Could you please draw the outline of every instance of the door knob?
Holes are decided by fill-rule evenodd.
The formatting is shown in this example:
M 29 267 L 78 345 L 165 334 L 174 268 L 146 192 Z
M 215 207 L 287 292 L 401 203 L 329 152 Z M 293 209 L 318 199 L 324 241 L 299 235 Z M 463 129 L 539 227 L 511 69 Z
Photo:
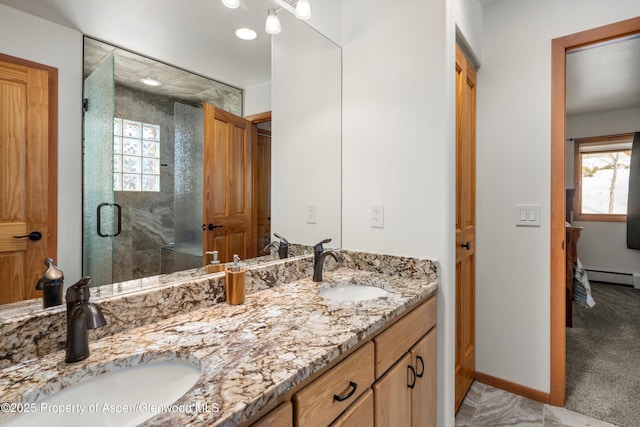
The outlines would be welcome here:
M 216 228 L 220 228 L 224 226 L 220 225 L 216 225 L 212 223 L 207 224 L 209 225 L 203 224 L 202 223 L 202 227 L 201 227 L 203 231 L 207 229 L 209 230 L 213 230 Z
M 470 242 L 467 242 L 460 245 L 460 246 L 467 249 L 468 251 L 470 248 Z
M 13 236 L 13 238 L 27 238 L 32 241 L 37 241 L 41 239 L 42 237 L 42 233 L 38 231 L 33 231 L 27 235 L 19 236 Z

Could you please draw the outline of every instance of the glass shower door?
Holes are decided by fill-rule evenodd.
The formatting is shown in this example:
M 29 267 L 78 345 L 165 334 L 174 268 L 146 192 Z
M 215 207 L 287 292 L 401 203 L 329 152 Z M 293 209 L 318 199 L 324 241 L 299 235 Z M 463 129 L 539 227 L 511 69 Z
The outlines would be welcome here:
M 202 240 L 203 168 L 204 134 L 204 118 L 202 109 L 175 102 L 174 106 L 175 136 L 174 180 L 175 184 L 174 206 L 175 248 L 175 271 L 202 266 Z
M 84 122 L 83 189 L 83 275 L 92 277 L 91 287 L 112 283 L 113 241 L 120 227 L 120 209 L 114 202 L 113 153 L 114 149 L 114 111 L 115 107 L 114 58 L 110 55 L 85 79 L 84 86 L 85 105 Z

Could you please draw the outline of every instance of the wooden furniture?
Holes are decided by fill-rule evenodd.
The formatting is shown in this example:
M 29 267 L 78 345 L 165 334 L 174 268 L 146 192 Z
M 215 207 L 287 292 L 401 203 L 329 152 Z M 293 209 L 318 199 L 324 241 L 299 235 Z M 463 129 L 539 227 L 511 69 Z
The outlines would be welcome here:
M 566 327 L 572 327 L 572 311 L 573 289 L 573 266 L 577 259 L 577 243 L 579 239 L 581 231 L 584 227 L 566 227 L 566 304 Z
M 436 297 L 431 297 L 401 318 L 383 327 L 383 331 L 360 345 L 357 349 L 340 361 L 331 365 L 283 397 L 279 406 L 259 419 L 253 426 L 279 425 L 288 426 L 287 421 L 293 419 L 293 426 L 391 427 L 436 426 Z M 292 409 L 288 399 L 294 403 Z M 280 424 L 272 424 L 277 419 Z

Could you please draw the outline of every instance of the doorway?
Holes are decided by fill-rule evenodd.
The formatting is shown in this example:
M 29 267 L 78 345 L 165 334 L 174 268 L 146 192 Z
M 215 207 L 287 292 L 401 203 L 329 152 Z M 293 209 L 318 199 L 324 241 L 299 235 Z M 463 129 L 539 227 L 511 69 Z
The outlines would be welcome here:
M 45 268 L 43 262 L 44 258 L 52 258 L 57 261 L 57 113 L 58 69 L 0 53 L 0 129 L 0 181 L 2 185 L 0 192 L 0 289 L 0 303 L 10 303 L 39 297 L 43 294 L 35 289 L 35 285 Z
M 565 259 L 565 161 L 566 109 L 565 101 L 566 87 L 566 54 L 568 50 L 640 32 L 640 18 L 634 18 L 552 40 L 551 131 L 551 185 L 550 278 L 550 314 L 551 318 L 550 343 L 550 404 L 563 407 L 566 399 L 566 335 L 565 322 L 566 318 L 565 295 L 566 290 L 565 283 L 566 266 Z

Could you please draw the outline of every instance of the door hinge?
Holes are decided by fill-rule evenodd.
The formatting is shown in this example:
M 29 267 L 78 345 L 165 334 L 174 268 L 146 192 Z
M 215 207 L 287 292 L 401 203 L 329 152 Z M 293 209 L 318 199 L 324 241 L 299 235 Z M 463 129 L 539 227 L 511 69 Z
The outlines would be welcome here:
M 88 98 L 84 98 L 83 101 L 83 111 L 86 112 L 88 111 Z

